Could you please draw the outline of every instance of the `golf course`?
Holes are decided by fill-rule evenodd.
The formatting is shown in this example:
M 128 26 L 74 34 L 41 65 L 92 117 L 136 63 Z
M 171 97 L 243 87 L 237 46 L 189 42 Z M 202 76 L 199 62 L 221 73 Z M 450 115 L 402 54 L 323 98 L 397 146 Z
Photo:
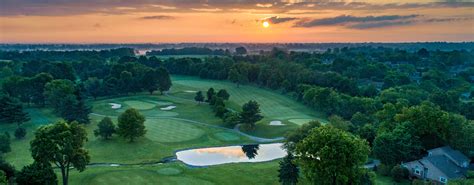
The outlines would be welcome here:
M 223 81 L 204 80 L 196 77 L 182 76 L 172 76 L 173 87 L 162 95 L 158 93 L 150 94 L 145 92 L 120 96 L 99 98 L 95 100 L 89 98 L 88 103 L 92 106 L 91 123 L 85 126 L 88 139 L 84 147 L 89 151 L 91 159 L 86 171 L 80 173 L 76 171 L 71 171 L 70 184 L 157 184 L 218 184 L 241 183 L 253 184 L 257 181 L 252 176 L 259 174 L 258 184 L 278 184 L 277 172 L 278 166 L 278 160 L 254 163 L 237 163 L 200 167 L 192 167 L 180 161 L 175 159 L 175 152 L 187 149 L 235 145 L 273 143 L 282 142 L 284 133 L 312 120 L 318 120 L 325 124 L 325 117 L 288 97 L 277 92 L 249 85 L 242 85 L 238 87 L 234 83 Z M 249 132 L 242 131 L 237 128 L 229 128 L 224 125 L 222 119 L 215 117 L 211 107 L 206 103 L 198 103 L 193 99 L 197 91 L 206 91 L 211 87 L 217 90 L 225 88 L 230 95 L 230 99 L 225 103 L 230 111 L 240 111 L 242 105 L 250 100 L 256 100 L 260 105 L 261 113 L 264 118 L 258 122 L 256 128 Z M 137 110 L 146 118 L 145 125 L 147 131 L 144 137 L 139 138 L 132 143 L 122 138 L 115 136 L 107 140 L 94 136 L 94 131 L 97 127 L 98 122 L 105 117 L 110 117 L 116 124 L 118 116 L 130 107 Z M 20 168 L 33 162 L 29 149 L 31 141 L 34 137 L 34 131 L 42 125 L 52 123 L 59 119 L 47 108 L 40 108 L 30 107 L 25 109 L 31 117 L 31 121 L 23 124 L 29 133 L 22 140 L 12 139 L 12 151 L 4 156 L 9 161 L 17 168 Z M 12 131 L 15 125 L 1 125 L 0 132 Z M 239 182 L 231 180 L 239 178 Z

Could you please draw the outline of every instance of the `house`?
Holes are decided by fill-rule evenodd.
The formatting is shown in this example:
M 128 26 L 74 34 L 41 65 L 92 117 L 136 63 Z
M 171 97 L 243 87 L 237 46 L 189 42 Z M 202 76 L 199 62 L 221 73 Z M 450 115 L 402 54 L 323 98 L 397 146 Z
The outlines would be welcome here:
M 436 148 L 434 149 L 428 150 L 428 155 L 421 159 L 405 163 L 401 163 L 403 167 L 407 168 L 411 176 L 416 178 L 430 180 L 437 182 L 441 184 L 446 184 L 450 178 L 451 179 L 465 178 L 470 162 L 469 158 L 460 152 L 455 150 L 448 146 Z

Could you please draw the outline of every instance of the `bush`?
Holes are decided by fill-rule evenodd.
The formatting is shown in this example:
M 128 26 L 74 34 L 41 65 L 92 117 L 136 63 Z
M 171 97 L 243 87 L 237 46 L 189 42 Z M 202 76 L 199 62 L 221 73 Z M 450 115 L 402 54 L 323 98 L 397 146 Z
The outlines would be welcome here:
M 17 139 L 21 139 L 25 137 L 27 133 L 26 129 L 21 127 L 19 127 L 15 130 L 14 135 Z
M 474 171 L 473 170 L 469 170 L 468 172 L 467 170 L 467 175 L 465 176 L 469 179 L 474 179 Z
M 404 179 L 407 178 L 408 174 L 408 170 L 405 168 L 399 165 L 397 165 L 393 167 L 391 171 L 391 175 L 394 180 L 394 181 L 399 182 L 400 182 Z
M 378 173 L 384 176 L 389 176 L 391 175 L 391 171 L 392 167 L 390 166 L 388 166 L 384 164 L 380 164 L 378 167 L 377 172 L 378 170 Z

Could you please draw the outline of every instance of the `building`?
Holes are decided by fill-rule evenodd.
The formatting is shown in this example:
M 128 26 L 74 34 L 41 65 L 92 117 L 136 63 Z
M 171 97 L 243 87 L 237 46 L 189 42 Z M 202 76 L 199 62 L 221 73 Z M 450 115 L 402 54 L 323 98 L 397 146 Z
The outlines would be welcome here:
M 428 155 L 421 159 L 405 163 L 402 163 L 402 166 L 408 169 L 410 176 L 420 179 L 431 180 L 443 184 L 447 183 L 451 179 L 465 178 L 469 165 L 470 161 L 468 157 L 467 157 L 459 151 L 455 150 L 448 146 L 436 148 L 434 149 L 428 150 Z

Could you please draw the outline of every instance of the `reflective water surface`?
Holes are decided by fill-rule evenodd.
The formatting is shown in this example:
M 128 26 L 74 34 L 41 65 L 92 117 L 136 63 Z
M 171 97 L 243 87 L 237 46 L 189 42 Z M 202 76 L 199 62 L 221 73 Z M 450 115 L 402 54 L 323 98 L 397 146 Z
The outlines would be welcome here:
M 196 166 L 205 166 L 223 164 L 229 163 L 250 162 L 259 162 L 268 161 L 284 157 L 286 155 L 286 151 L 282 147 L 283 143 L 273 143 L 271 144 L 258 144 L 237 146 L 217 147 L 194 149 L 180 151 L 176 153 L 177 159 L 189 165 Z

